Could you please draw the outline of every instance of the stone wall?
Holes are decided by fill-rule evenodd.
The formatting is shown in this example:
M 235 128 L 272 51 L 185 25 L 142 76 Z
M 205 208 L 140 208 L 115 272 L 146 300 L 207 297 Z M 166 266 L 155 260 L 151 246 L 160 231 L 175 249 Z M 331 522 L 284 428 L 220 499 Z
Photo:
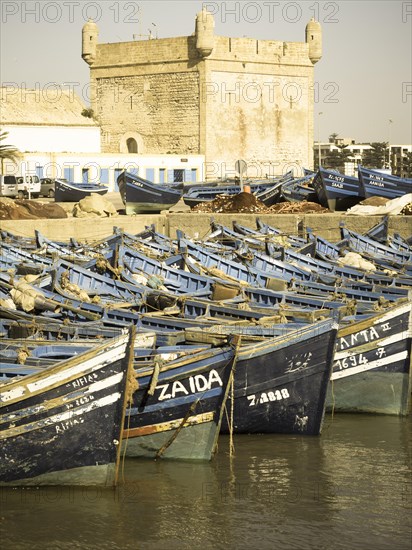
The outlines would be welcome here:
M 34 237 L 34 230 L 38 230 L 47 237 L 55 240 L 68 241 L 72 237 L 82 242 L 91 242 L 104 238 L 113 234 L 113 227 L 117 226 L 127 232 L 135 234 L 143 230 L 147 225 L 155 224 L 156 230 L 171 237 L 176 239 L 176 230 L 180 229 L 190 237 L 203 238 L 207 236 L 210 231 L 211 214 L 179 212 L 165 214 L 129 216 L 118 216 L 109 218 L 93 219 L 71 218 L 55 220 L 0 220 L 0 230 L 6 230 L 20 236 Z M 306 228 L 311 228 L 316 235 L 326 238 L 332 242 L 340 241 L 339 223 L 343 221 L 347 228 L 363 234 L 382 220 L 382 216 L 349 216 L 344 213 L 332 213 L 330 214 L 272 214 L 258 215 L 264 222 L 277 228 L 286 234 L 298 234 L 299 230 L 305 232 Z M 213 214 L 213 218 L 217 222 L 231 228 L 232 220 L 256 230 L 256 214 Z M 389 216 L 389 234 L 399 233 L 402 237 L 406 238 L 410 236 L 411 216 Z
M 210 55 L 202 58 L 196 49 L 196 36 L 185 37 L 97 45 L 96 59 L 91 68 L 92 88 L 95 92 L 92 104 L 102 129 L 102 150 L 106 153 L 124 151 L 125 136 L 136 134 L 141 142 L 144 154 L 176 153 L 181 154 L 203 154 L 209 167 L 206 171 L 209 180 L 231 172 L 237 159 L 242 158 L 258 167 L 249 175 L 282 174 L 293 165 L 311 167 L 313 135 L 313 65 L 309 58 L 309 44 L 214 36 L 214 46 Z
M 206 161 L 219 164 L 222 174 L 234 169 L 234 162 L 241 157 L 250 165 L 248 175 L 254 177 L 263 177 L 267 174 L 274 175 L 286 172 L 293 165 L 309 166 L 308 145 L 309 127 L 308 123 L 309 101 L 309 89 L 308 79 L 304 77 L 247 72 L 211 71 L 211 83 L 207 93 L 206 137 L 207 143 Z
M 103 131 L 110 133 L 110 139 L 102 140 L 103 152 L 107 153 L 119 151 L 122 136 L 127 133 L 137 133 L 142 137 L 143 149 L 138 153 L 163 154 L 199 154 L 198 130 L 199 126 L 199 81 L 197 72 L 186 71 L 169 73 L 126 76 L 111 78 L 99 78 L 97 82 L 97 92 L 96 113 Z

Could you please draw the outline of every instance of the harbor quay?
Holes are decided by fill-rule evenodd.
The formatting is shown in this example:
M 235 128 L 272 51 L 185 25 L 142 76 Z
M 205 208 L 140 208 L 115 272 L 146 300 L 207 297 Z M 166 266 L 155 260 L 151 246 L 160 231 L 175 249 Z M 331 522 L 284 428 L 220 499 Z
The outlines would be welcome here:
M 0 230 L 6 230 L 22 237 L 33 237 L 35 229 L 39 231 L 47 238 L 64 241 L 74 238 L 81 242 L 93 242 L 109 236 L 113 233 L 113 228 L 117 227 L 128 233 L 136 234 L 153 224 L 158 232 L 174 238 L 178 229 L 184 232 L 189 238 L 205 238 L 210 230 L 210 223 L 212 218 L 218 223 L 231 227 L 233 221 L 255 229 L 257 216 L 268 224 L 277 228 L 285 234 L 301 234 L 303 237 L 310 228 L 316 235 L 335 243 L 340 240 L 340 225 L 342 221 L 347 228 L 361 234 L 366 232 L 375 225 L 382 220 L 382 216 L 360 216 L 348 215 L 344 212 L 313 214 L 258 214 L 236 213 L 214 214 L 185 211 L 181 212 L 176 210 L 154 215 L 143 214 L 130 216 L 123 215 L 101 218 L 77 218 L 71 217 L 60 219 L 0 220 Z M 405 238 L 411 237 L 412 229 L 412 220 L 410 216 L 389 216 L 389 235 L 396 233 Z

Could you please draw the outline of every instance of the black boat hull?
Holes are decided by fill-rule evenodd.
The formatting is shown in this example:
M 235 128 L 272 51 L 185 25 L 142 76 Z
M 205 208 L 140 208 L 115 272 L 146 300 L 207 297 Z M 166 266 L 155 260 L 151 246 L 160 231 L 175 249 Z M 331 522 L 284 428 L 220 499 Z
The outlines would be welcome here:
M 41 369 L 23 378 L 15 379 L 1 387 L 0 400 L 2 404 L 0 418 L 0 485 L 20 486 L 37 485 L 89 485 L 112 486 L 116 483 L 116 468 L 124 418 L 124 400 L 127 377 L 128 361 L 127 352 L 128 336 L 124 335 L 83 354 L 48 368 Z
M 104 195 L 108 192 L 108 188 L 101 186 L 86 184 L 73 184 L 56 180 L 55 187 L 55 202 L 78 202 L 88 196 L 95 195 Z
M 139 387 L 133 396 L 133 405 L 127 412 L 125 423 L 125 435 L 124 451 L 128 457 L 165 458 L 179 460 L 211 460 L 215 450 L 224 406 L 226 400 L 233 359 L 233 350 L 228 348 L 209 350 L 190 356 L 184 357 L 160 368 L 156 387 L 152 396 L 148 390 L 154 375 L 153 367 L 142 373 L 137 372 Z
M 241 348 L 236 365 L 235 380 L 233 426 L 234 433 L 275 433 L 317 435 L 321 432 L 324 414 L 326 394 L 332 366 L 333 351 L 336 335 L 337 326 L 330 321 L 319 324 L 319 330 L 310 327 L 273 340 Z M 230 429 L 225 417 L 222 424 L 222 432 L 227 433 Z M 229 411 L 231 406 L 229 395 L 227 406 Z

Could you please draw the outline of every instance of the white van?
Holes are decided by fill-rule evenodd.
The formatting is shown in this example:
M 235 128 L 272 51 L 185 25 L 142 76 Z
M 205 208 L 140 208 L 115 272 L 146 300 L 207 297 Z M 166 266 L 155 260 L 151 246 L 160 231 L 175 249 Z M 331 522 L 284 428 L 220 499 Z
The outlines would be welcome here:
M 16 176 L 12 175 L 0 175 L 0 196 L 5 197 L 16 198 L 14 197 L 21 198 L 28 197 L 30 192 L 30 198 L 36 198 L 40 195 L 41 185 L 39 177 L 36 175 Z
M 0 197 L 8 197 L 12 198 L 17 196 L 18 191 L 17 186 L 17 181 L 16 176 L 10 175 L 0 175 Z
M 39 177 L 36 175 L 28 175 L 24 176 L 16 176 L 17 182 L 17 197 L 22 198 L 27 197 L 30 193 L 31 198 L 35 198 L 39 197 L 41 189 L 41 183 Z

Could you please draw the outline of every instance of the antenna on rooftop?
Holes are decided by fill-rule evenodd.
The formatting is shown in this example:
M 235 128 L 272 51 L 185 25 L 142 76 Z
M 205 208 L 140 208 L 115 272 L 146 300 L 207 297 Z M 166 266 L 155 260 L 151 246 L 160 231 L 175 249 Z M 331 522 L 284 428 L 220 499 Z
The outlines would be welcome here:
M 151 23 L 151 25 L 155 27 L 155 32 L 156 30 L 155 35 L 155 39 L 158 39 L 157 25 L 155 23 Z
M 150 28 L 146 30 L 148 30 L 148 34 L 140 34 L 142 33 L 137 34 L 133 34 L 133 40 L 139 39 L 150 39 L 148 40 L 156 39 L 158 38 L 157 29 L 157 27 L 156 29 L 155 35 L 154 37 L 152 28 Z M 157 26 L 156 25 L 155 23 L 150 24 L 155 27 Z

